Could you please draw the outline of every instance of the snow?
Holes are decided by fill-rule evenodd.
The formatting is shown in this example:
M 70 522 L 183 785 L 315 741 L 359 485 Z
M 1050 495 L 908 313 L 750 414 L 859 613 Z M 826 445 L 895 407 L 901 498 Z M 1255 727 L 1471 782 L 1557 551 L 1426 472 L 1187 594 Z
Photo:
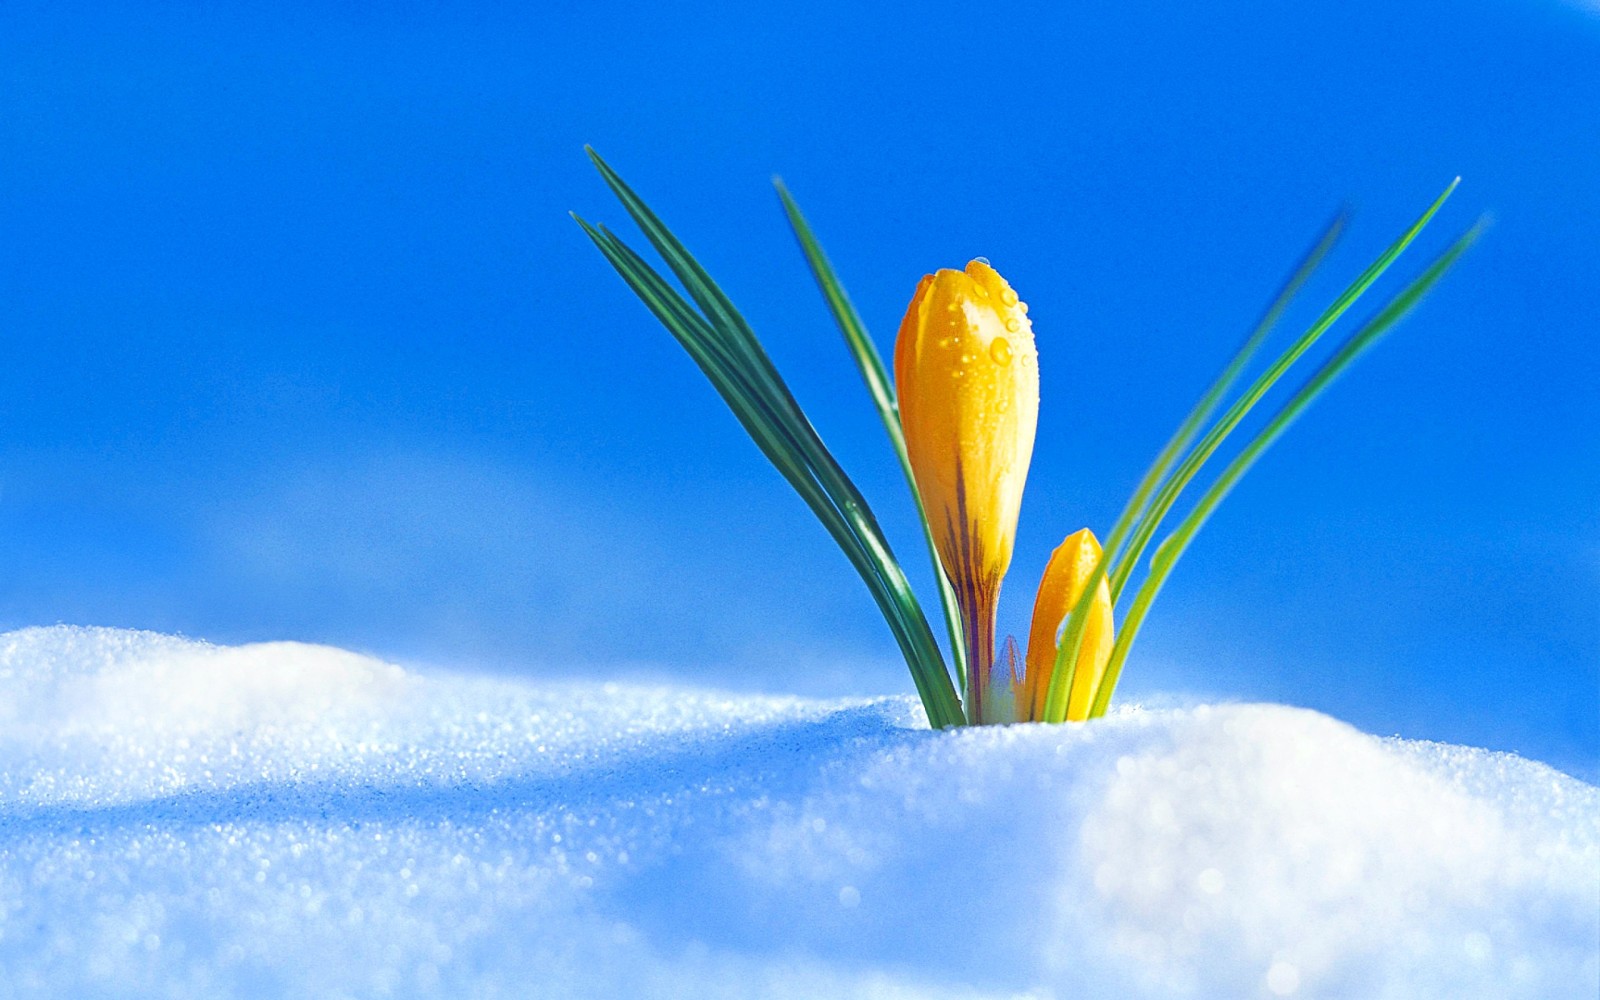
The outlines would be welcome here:
M 933 734 L 909 698 L 827 701 L 615 684 L 544 684 L 402 668 L 346 651 L 287 642 L 227 648 L 148 633 L 57 626 L 0 634 L 0 997 L 1002 997 L 1593 998 L 1600 989 L 1600 790 L 1530 760 L 1471 748 L 1374 738 L 1318 713 L 1271 704 L 1123 710 L 1089 727 L 1016 726 Z

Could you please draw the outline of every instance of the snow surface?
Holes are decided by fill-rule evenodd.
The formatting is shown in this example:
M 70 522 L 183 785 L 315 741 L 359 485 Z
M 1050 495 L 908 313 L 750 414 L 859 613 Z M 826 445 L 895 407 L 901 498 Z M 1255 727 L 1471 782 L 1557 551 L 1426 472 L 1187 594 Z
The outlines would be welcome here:
M 57 627 L 0 634 L 0 997 L 1011 997 L 1586 998 L 1600 991 L 1600 790 L 1526 759 L 1469 748 L 1374 738 L 1317 713 L 1269 704 L 1120 712 L 1090 727 L 1018 726 L 933 734 L 909 699 L 822 701 L 610 684 L 554 685 L 406 670 L 349 652 L 289 642 L 224 648 L 144 632 Z

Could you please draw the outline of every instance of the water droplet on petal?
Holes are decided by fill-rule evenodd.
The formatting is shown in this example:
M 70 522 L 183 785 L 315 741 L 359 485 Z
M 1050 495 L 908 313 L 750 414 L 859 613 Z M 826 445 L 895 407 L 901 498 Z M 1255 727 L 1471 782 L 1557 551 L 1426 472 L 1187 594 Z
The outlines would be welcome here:
M 1017 332 L 1020 328 L 1020 322 L 1017 318 L 1013 317 L 1006 320 L 1005 325 L 1008 332 Z
M 974 262 L 980 263 L 986 266 L 992 266 L 988 258 L 981 256 L 973 258 Z
M 959 358 L 959 362 L 964 365 L 966 364 L 970 364 L 974 359 L 972 355 L 968 353 L 963 353 Z
M 1003 366 L 1009 364 L 1012 358 L 1012 349 L 1005 337 L 998 337 L 992 342 L 989 353 L 995 364 Z
M 952 377 L 956 379 L 961 379 L 964 375 L 964 369 L 957 368 L 952 371 Z
M 1011 288 L 1007 287 L 1002 290 L 1001 297 L 1002 301 L 1008 306 L 1016 305 L 1018 301 L 1018 296 Z

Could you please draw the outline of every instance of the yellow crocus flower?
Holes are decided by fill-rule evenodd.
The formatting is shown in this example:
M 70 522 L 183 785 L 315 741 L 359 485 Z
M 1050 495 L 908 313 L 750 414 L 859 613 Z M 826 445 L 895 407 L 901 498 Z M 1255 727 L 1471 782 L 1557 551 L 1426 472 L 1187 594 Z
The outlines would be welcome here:
M 994 676 L 996 610 L 1001 583 L 1010 563 L 1021 501 L 1035 437 L 1039 399 L 1037 353 L 1027 309 L 1006 281 L 986 261 L 974 260 L 962 271 L 946 269 L 922 278 L 900 328 L 895 350 L 895 378 L 907 453 L 941 562 L 955 592 L 965 634 L 969 672 L 966 710 L 970 723 L 1021 721 L 1039 718 L 1056 649 L 1054 633 L 1092 570 L 1100 549 L 1086 530 L 1071 537 L 1053 557 L 1041 586 L 1023 676 Z M 1083 653 L 1098 669 L 1079 670 L 1070 702 L 1083 719 L 1092 685 L 1110 652 L 1110 594 L 1097 601 Z M 1075 576 L 1089 547 L 1094 553 L 1081 576 Z
M 1086 527 L 1069 536 L 1054 550 L 1042 577 L 1033 610 L 1022 689 L 1017 701 L 1019 719 L 1042 719 L 1046 695 L 1058 651 L 1058 633 L 1064 620 L 1078 601 L 1101 556 L 1101 547 L 1092 532 Z M 1088 718 L 1091 700 L 1111 656 L 1114 639 L 1110 589 L 1103 575 L 1093 600 L 1070 691 L 1066 719 L 1079 722 Z

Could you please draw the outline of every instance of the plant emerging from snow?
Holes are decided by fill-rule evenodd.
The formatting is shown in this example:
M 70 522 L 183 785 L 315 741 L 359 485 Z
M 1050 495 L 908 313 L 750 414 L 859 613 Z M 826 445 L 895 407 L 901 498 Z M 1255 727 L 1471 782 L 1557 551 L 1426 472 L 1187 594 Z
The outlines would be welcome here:
M 1331 250 L 1345 224 L 1336 217 L 1295 268 L 1247 339 L 1150 465 L 1102 545 L 1087 527 L 1070 534 L 1051 556 L 1037 592 L 1025 656 L 1009 637 L 996 667 L 996 602 L 1011 556 L 1039 407 L 1038 361 L 1027 307 L 1003 278 L 982 258 L 922 278 L 898 333 L 893 379 L 793 198 L 779 181 L 778 193 L 814 276 L 862 374 L 919 506 L 939 589 L 955 677 L 954 682 L 925 615 L 867 502 L 820 439 L 744 317 L 679 240 L 601 158 L 589 151 L 602 176 L 686 291 L 687 299 L 613 232 L 573 216 L 615 269 L 697 363 L 757 445 L 806 502 L 865 581 L 903 653 L 933 727 L 1025 721 L 1077 721 L 1104 715 L 1134 639 L 1164 581 L 1197 532 L 1243 474 L 1330 382 L 1410 311 L 1478 237 L 1483 224 L 1474 225 L 1343 341 L 1222 470 L 1153 552 L 1117 631 L 1112 616 L 1179 497 L 1256 404 L 1329 330 L 1412 243 L 1453 192 L 1457 180 L 1328 306 L 1311 325 L 1217 416 L 1217 411 L 1298 290 Z

